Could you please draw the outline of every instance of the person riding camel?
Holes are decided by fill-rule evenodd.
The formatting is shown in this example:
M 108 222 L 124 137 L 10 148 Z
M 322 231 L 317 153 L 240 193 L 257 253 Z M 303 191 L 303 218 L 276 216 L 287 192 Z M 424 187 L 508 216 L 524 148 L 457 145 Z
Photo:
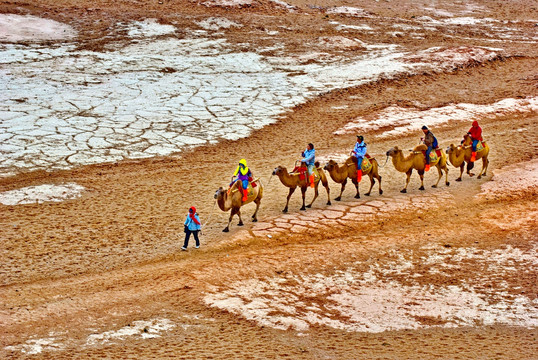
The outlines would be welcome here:
M 238 166 L 235 171 L 233 176 L 237 178 L 229 185 L 231 186 L 237 181 L 239 180 L 238 188 L 243 194 L 242 200 L 243 202 L 247 201 L 248 193 L 248 186 L 250 181 L 252 181 L 252 173 L 248 167 L 245 159 L 241 159 Z M 254 183 L 253 186 L 254 188 Z
M 470 161 L 473 162 L 476 160 L 476 153 L 477 145 L 479 141 L 483 141 L 482 136 L 482 130 L 477 121 L 473 121 L 472 126 L 470 129 L 467 133 L 471 137 L 472 143 L 472 155 Z
M 367 145 L 364 141 L 364 137 L 361 135 L 357 135 L 357 140 L 353 149 L 352 152 L 356 159 L 357 171 L 357 181 L 360 182 L 362 178 L 362 163 L 363 159 L 366 154 L 367 150 Z
M 315 151 L 314 146 L 311 142 L 307 145 L 307 149 L 302 152 L 303 159 L 300 161 L 303 163 L 307 166 L 308 173 L 309 179 L 310 187 L 314 188 L 315 186 L 314 172 L 315 156 Z
M 429 171 L 430 169 L 430 154 L 432 150 L 437 148 L 438 146 L 438 142 L 436 138 L 433 133 L 429 130 L 427 126 L 423 126 L 422 128 L 423 134 L 424 132 L 425 137 L 421 139 L 423 143 L 427 146 L 426 155 L 425 153 L 426 160 L 425 158 L 426 163 L 424 171 Z

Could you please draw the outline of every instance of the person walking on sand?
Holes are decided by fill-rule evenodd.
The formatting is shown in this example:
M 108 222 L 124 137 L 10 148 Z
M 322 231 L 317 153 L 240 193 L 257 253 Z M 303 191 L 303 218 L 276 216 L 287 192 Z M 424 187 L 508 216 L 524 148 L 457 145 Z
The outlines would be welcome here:
M 189 209 L 189 212 L 185 221 L 184 226 L 185 237 L 184 244 L 181 250 L 186 251 L 191 233 L 193 233 L 196 244 L 195 248 L 200 248 L 200 243 L 199 239 L 198 234 L 201 230 L 201 223 L 198 215 L 194 206 Z
M 302 152 L 303 159 L 300 161 L 302 162 L 307 166 L 308 176 L 310 187 L 314 188 L 315 186 L 314 172 L 315 156 L 315 151 L 313 143 L 309 143 L 306 150 Z
M 366 154 L 367 150 L 367 145 L 364 141 L 364 137 L 361 135 L 357 135 L 357 140 L 355 144 L 354 148 L 352 151 L 352 155 L 356 158 L 357 164 L 356 162 L 357 170 L 357 182 L 360 182 L 362 178 L 362 165 L 363 159 Z
M 426 159 L 425 160 L 426 163 L 424 171 L 429 171 L 430 169 L 430 154 L 432 150 L 437 148 L 438 146 L 438 142 L 436 138 L 433 133 L 430 131 L 426 125 L 422 126 L 422 130 L 425 136 L 425 137 L 421 139 L 423 142 L 427 147 L 426 153 L 425 155 Z

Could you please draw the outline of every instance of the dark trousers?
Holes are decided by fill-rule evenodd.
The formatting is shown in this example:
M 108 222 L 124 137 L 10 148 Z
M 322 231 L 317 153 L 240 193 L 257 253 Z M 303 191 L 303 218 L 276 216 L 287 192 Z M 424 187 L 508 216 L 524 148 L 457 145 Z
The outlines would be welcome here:
M 431 147 L 433 146 L 428 146 L 428 147 L 425 154 L 426 158 L 426 164 L 429 164 L 430 162 L 430 154 L 433 148 Z
M 186 231 L 184 244 L 183 247 L 186 248 L 187 248 L 189 240 L 191 233 L 194 235 L 195 243 L 196 241 L 196 246 L 200 246 L 198 235 L 199 230 L 192 231 L 187 229 Z

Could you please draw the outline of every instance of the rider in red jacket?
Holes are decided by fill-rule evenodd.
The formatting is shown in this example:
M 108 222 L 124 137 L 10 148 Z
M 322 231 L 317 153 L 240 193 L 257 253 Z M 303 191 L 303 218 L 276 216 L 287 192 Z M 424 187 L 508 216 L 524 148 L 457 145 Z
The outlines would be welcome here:
M 478 142 L 483 140 L 482 137 L 482 130 L 477 121 L 473 121 L 471 129 L 468 132 L 471 138 L 472 142 L 472 153 L 471 160 L 469 161 L 474 162 L 476 159 L 476 149 Z

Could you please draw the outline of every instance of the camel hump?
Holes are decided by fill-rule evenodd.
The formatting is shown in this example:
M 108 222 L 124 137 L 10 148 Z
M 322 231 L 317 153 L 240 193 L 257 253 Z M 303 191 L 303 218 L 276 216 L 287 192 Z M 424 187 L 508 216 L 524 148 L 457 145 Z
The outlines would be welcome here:
M 416 146 L 415 145 L 414 151 L 425 151 L 429 148 L 424 144 L 420 144 Z

